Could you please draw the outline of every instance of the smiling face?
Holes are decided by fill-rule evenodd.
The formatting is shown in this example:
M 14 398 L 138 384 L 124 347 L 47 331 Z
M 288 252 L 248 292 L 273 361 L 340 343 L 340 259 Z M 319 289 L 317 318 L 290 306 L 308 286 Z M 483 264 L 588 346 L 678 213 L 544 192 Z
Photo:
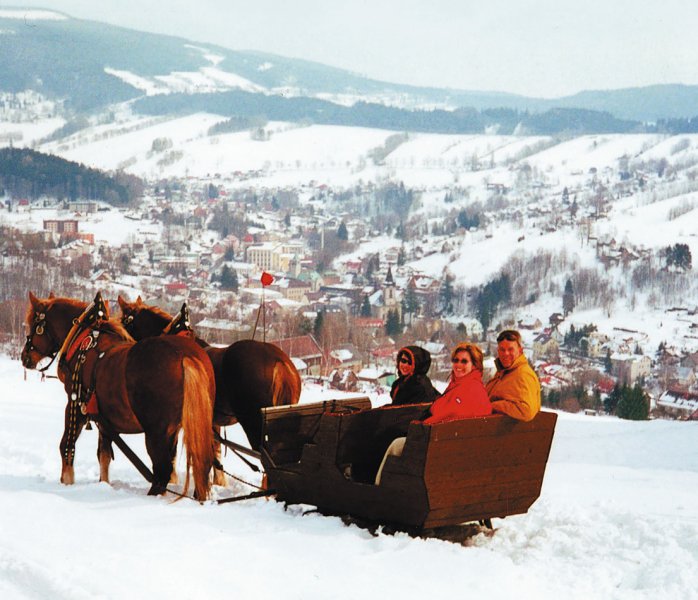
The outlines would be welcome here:
M 514 362 L 522 353 L 522 347 L 515 341 L 503 340 L 498 343 L 498 357 L 503 368 L 510 368 Z
M 457 379 L 465 376 L 471 372 L 473 368 L 472 358 L 468 352 L 464 350 L 456 352 L 452 359 L 452 371 L 455 378 Z
M 411 375 L 414 371 L 414 366 L 411 359 L 407 354 L 404 353 L 400 355 L 398 362 L 398 370 L 400 374 L 405 377 Z

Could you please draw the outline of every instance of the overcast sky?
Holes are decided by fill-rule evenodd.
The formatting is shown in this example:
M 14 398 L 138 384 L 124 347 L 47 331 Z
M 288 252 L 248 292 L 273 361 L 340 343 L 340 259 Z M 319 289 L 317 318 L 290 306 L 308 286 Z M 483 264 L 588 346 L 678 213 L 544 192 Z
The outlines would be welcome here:
M 698 84 L 698 4 L 691 0 L 343 0 L 103 0 L 0 0 L 0 7 L 38 6 L 60 10 L 78 18 L 100 21 L 141 30 L 170 34 L 240 50 L 253 49 L 325 63 L 377 79 L 410 84 L 487 91 L 506 91 L 530 96 L 557 97 L 588 89 L 609 89 L 667 83 Z

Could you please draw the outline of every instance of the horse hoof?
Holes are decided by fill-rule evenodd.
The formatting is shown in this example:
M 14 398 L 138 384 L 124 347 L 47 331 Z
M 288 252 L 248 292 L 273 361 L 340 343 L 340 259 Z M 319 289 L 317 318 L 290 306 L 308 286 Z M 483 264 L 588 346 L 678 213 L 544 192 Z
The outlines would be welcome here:
M 148 493 L 149 496 L 162 495 L 166 494 L 166 486 L 159 484 L 152 484 L 152 485 Z
M 61 474 L 60 482 L 65 485 L 71 485 L 75 483 L 74 469 L 71 467 L 64 467 Z
M 218 486 L 227 487 L 228 482 L 225 473 L 214 469 L 213 484 Z

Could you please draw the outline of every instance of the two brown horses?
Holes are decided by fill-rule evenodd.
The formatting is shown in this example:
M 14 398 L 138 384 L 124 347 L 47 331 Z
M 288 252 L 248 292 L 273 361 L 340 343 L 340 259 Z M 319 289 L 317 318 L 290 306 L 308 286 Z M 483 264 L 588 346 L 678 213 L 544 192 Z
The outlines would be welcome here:
M 216 394 L 214 420 L 215 426 L 224 426 L 239 422 L 244 430 L 251 446 L 257 450 L 261 442 L 262 420 L 261 411 L 263 407 L 294 404 L 298 402 L 301 390 L 301 380 L 297 370 L 287 355 L 274 344 L 252 340 L 242 340 L 225 347 L 213 347 L 197 337 L 197 343 L 204 347 L 212 362 L 215 374 Z M 173 320 L 172 316 L 157 307 L 145 305 L 139 296 L 135 302 L 128 302 L 119 296 L 118 300 L 122 313 L 122 324 L 137 341 L 160 335 Z
M 118 321 L 108 319 L 108 310 L 99 293 L 92 305 L 66 298 L 37 299 L 30 291 L 26 323 L 29 332 L 22 354 L 22 363 L 26 368 L 35 369 L 40 362 L 60 356 L 58 374 L 68 395 L 65 417 L 65 429 L 60 445 L 62 464 L 61 482 L 68 484 L 74 483 L 73 460 L 76 440 L 88 420 L 88 415 L 98 413 L 100 421 L 105 421 L 117 433 L 145 433 L 146 448 L 153 465 L 153 480 L 149 494 L 163 494 L 172 475 L 179 431 L 182 430 L 187 459 L 186 492 L 191 468 L 197 499 L 207 499 L 210 491 L 210 473 L 214 459 L 212 425 L 215 386 L 211 364 L 205 352 L 193 340 L 178 336 L 163 336 L 135 342 Z M 98 450 L 101 481 L 108 481 L 108 469 L 112 457 L 111 442 L 100 432 Z

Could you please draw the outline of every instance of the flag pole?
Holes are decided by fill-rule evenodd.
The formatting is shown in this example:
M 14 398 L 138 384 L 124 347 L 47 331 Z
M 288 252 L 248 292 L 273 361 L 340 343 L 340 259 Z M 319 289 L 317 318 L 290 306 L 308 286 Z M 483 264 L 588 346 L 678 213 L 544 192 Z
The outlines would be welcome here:
M 266 320 L 265 297 L 265 286 L 263 286 L 262 289 L 262 308 L 263 330 L 263 342 L 266 342 Z

